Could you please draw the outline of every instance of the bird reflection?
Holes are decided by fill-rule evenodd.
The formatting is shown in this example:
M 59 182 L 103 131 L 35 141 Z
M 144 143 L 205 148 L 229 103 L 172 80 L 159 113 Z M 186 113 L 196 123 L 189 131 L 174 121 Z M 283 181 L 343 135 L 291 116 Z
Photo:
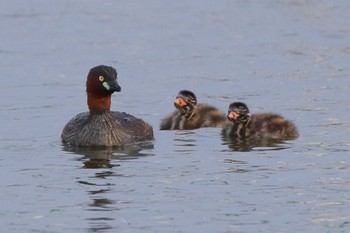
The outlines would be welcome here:
M 152 155 L 151 153 L 148 153 L 144 150 L 149 150 L 154 148 L 154 145 L 151 143 L 145 143 L 143 144 L 120 148 L 84 148 L 64 146 L 63 150 L 79 155 L 84 156 L 77 159 L 83 162 L 83 167 L 88 169 L 111 168 L 121 165 L 113 163 L 113 161 L 129 160 Z
M 106 159 L 89 159 L 83 162 L 85 167 L 84 168 L 96 169 L 97 168 L 112 168 L 113 166 L 110 162 L 110 160 Z M 116 166 L 120 166 L 118 165 L 113 165 Z
M 107 210 L 109 209 L 111 205 L 115 204 L 115 201 L 111 200 L 107 198 L 95 198 L 94 200 L 93 198 L 93 202 L 89 205 L 92 207 L 96 207 L 97 209 L 95 210 L 100 210 L 104 209 Z
M 110 218 L 106 217 L 108 218 L 88 218 L 89 221 L 93 222 L 92 226 L 89 228 L 88 232 L 103 232 L 107 230 L 112 230 L 113 228 L 113 227 L 105 223 L 107 221 L 113 221 L 114 219 L 115 218 Z
M 90 198 L 90 202 L 87 206 L 87 210 L 93 212 L 96 217 L 86 219 L 90 226 L 88 232 L 99 232 L 113 229 L 113 222 L 116 220 L 111 216 L 111 212 L 120 210 L 120 200 L 114 200 L 110 194 L 116 184 L 111 177 L 125 176 L 118 173 L 118 169 L 114 169 L 122 165 L 122 161 L 136 159 L 147 156 L 154 155 L 149 151 L 154 148 L 153 144 L 144 144 L 140 145 L 122 148 L 110 148 L 108 149 L 76 148 L 64 146 L 63 150 L 67 151 L 80 156 L 76 161 L 81 161 L 83 165 L 83 169 L 95 169 L 96 171 L 93 176 L 84 177 L 82 181 L 82 177 L 77 177 L 78 183 L 82 185 L 86 186 L 87 192 Z
M 235 138 L 227 137 L 224 135 L 222 136 L 223 144 L 227 145 L 229 149 L 233 151 L 248 152 L 253 150 L 256 151 L 264 151 L 281 150 L 285 149 L 290 148 L 290 146 L 286 140 L 279 139 L 261 138 L 263 139 L 243 138 Z

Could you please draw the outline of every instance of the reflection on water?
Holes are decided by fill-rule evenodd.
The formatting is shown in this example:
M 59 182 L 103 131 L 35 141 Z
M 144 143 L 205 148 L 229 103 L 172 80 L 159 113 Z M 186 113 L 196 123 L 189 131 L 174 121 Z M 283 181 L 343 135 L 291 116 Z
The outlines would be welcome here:
M 87 148 L 71 147 L 64 145 L 63 150 L 79 155 L 81 155 L 84 157 L 79 158 L 83 163 L 85 168 L 111 168 L 115 166 L 120 166 L 117 164 L 112 164 L 111 161 L 116 160 L 125 160 L 136 159 L 138 158 L 152 155 L 151 153 L 147 153 L 146 150 L 154 149 L 154 145 L 150 142 L 151 143 L 145 143 L 140 145 L 136 145 L 120 148 L 107 148 L 103 149 L 97 148 Z
M 247 138 L 245 139 L 222 136 L 223 144 L 223 145 L 227 145 L 230 150 L 235 151 L 245 152 L 254 151 L 264 151 L 281 150 L 286 149 L 292 147 L 290 146 L 292 145 L 288 144 L 288 141 L 280 139 L 270 139 L 266 138 L 260 139 L 253 139 Z
M 97 199 L 93 199 L 93 201 L 90 205 L 91 207 L 95 207 L 89 210 L 96 211 L 106 210 L 111 209 L 109 210 L 116 209 L 111 206 L 111 205 L 115 204 L 115 201 L 105 198 L 95 198 Z
M 237 173 L 245 173 L 250 171 L 250 170 L 245 168 L 241 168 L 240 166 L 243 165 L 245 166 L 248 162 L 240 160 L 232 159 L 225 159 L 224 161 L 225 163 L 232 164 L 232 167 L 228 169 L 228 172 Z
M 99 168 L 111 168 L 115 166 L 119 166 L 118 164 L 114 165 L 113 166 L 110 162 L 110 160 L 104 159 L 90 159 L 85 161 L 84 162 L 84 168 L 90 168 L 94 169 Z
M 79 177 L 76 178 L 79 179 L 78 183 L 91 188 L 96 187 L 96 189 L 86 191 L 90 197 L 91 201 L 88 205 L 87 211 L 97 212 L 101 213 L 106 212 L 106 214 L 99 214 L 99 217 L 90 217 L 86 219 L 90 226 L 88 232 L 98 232 L 113 229 L 112 224 L 115 219 L 109 216 L 111 211 L 118 211 L 118 201 L 109 198 L 108 195 L 116 184 L 109 182 L 109 177 L 121 176 L 125 176 L 118 173 L 114 168 L 121 166 L 120 162 L 127 160 L 132 160 L 143 157 L 152 155 L 153 154 L 146 152 L 154 148 L 153 143 L 148 143 L 146 144 L 138 145 L 121 148 L 94 149 L 90 148 L 83 148 L 63 146 L 63 150 L 82 156 L 76 160 L 83 162 L 83 169 L 95 169 L 96 171 L 93 177 L 87 177 L 88 181 L 83 180 Z
M 87 218 L 88 222 L 91 222 L 91 226 L 92 225 L 89 229 L 88 232 L 99 232 L 107 230 L 113 229 L 113 227 L 105 223 L 107 221 L 111 221 L 115 220 L 112 218 L 108 218 L 109 217 L 105 218 Z
M 195 130 L 176 130 L 174 134 L 175 138 L 173 139 L 174 143 L 174 145 L 182 149 L 175 149 L 176 152 L 184 154 L 189 154 L 193 152 L 195 146 L 196 148 L 197 144 L 197 140 L 193 137 L 196 133 Z

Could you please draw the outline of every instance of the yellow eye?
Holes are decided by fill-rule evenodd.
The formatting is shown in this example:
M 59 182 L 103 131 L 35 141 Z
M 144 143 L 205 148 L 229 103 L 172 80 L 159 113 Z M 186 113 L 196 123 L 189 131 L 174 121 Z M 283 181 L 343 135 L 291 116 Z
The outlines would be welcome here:
M 103 82 L 104 81 L 104 77 L 103 76 L 99 76 L 99 81 Z

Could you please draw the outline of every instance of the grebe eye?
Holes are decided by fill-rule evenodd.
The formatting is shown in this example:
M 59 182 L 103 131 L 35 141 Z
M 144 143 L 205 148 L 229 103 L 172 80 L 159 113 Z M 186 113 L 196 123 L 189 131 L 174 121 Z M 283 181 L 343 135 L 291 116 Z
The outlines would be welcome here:
M 104 81 L 104 77 L 103 76 L 99 76 L 99 81 L 103 82 Z

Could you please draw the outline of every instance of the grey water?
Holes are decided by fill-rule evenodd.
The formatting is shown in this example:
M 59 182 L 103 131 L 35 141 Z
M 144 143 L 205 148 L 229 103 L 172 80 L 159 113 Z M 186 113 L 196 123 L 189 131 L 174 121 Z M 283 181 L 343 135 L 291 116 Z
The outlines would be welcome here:
M 0 9 L 0 121 L 0 232 L 263 232 L 350 232 L 350 110 L 349 106 L 350 44 L 350 2 L 346 0 L 331 1 L 321 0 L 296 0 L 140 1 L 5 0 Z M 85 87 L 86 76 L 90 68 L 102 64 L 117 68 L 122 92 L 113 94 L 111 110 L 127 112 L 143 119 L 153 125 L 156 140 L 151 145 L 115 150 L 69 150 L 61 144 L 60 135 L 65 124 L 78 113 L 87 111 Z M 174 110 L 173 99 L 181 88 L 195 91 L 199 102 L 211 104 L 226 113 L 229 103 L 239 100 L 247 103 L 253 113 L 270 112 L 281 114 L 298 126 L 300 136 L 297 140 L 257 145 L 235 145 L 220 137 L 220 129 L 210 128 L 187 131 L 158 131 L 160 120 Z

